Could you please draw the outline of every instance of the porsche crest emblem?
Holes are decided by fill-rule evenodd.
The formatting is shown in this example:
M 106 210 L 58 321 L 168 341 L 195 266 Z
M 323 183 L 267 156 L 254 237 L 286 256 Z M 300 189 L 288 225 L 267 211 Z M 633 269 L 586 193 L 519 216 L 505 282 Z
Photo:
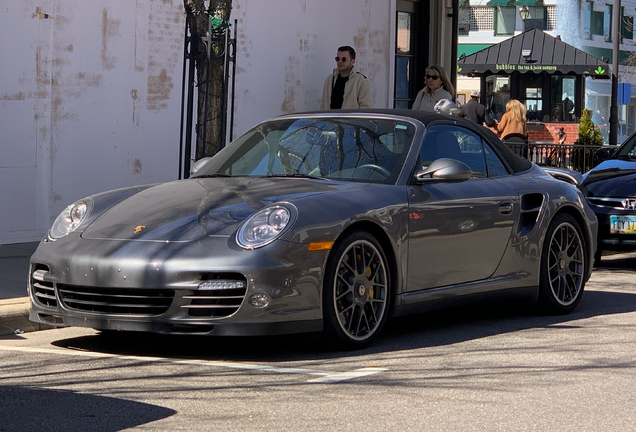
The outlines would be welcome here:
M 147 226 L 140 225 L 136 227 L 135 227 L 133 232 L 136 233 L 137 233 L 145 229 L 146 227 Z

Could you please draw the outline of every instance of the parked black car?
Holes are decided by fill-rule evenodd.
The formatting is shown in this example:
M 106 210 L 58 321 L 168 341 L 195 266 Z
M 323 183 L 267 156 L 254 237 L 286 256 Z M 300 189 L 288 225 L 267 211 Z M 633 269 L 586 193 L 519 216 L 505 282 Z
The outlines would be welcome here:
M 581 189 L 598 219 L 599 226 L 598 233 L 598 245 L 595 257 L 599 262 L 603 250 L 622 251 L 636 251 L 636 133 L 634 133 L 619 147 L 613 150 L 606 147 L 599 149 L 599 156 L 606 159 L 594 168 L 584 174 Z

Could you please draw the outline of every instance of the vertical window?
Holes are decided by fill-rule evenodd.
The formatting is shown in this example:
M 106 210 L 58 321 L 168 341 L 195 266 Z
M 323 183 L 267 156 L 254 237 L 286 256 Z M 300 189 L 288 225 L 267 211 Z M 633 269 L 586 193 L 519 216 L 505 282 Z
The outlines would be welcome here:
M 515 7 L 507 7 L 497 6 L 495 12 L 495 35 L 510 35 L 514 34 L 516 23 L 517 11 Z
M 412 29 L 412 22 L 413 14 L 408 12 L 403 12 L 397 11 L 397 18 L 396 57 L 395 70 L 395 87 L 394 108 L 409 108 L 410 99 L 412 92 L 414 74 L 412 73 L 414 68 L 413 36 Z
M 528 7 L 530 13 L 530 17 L 524 22 L 524 31 L 536 28 L 540 30 L 545 30 L 547 26 L 546 11 L 545 7 L 536 6 Z
M 471 8 L 468 2 L 464 2 L 459 4 L 458 25 L 458 35 L 463 36 L 469 35 L 471 24 Z
M 592 13 L 593 3 L 589 2 L 586 2 L 584 8 L 584 14 L 583 18 L 584 18 L 583 32 L 586 39 L 592 39 Z
M 505 111 L 505 105 L 510 99 L 510 76 L 491 75 L 486 77 L 486 94 L 485 105 L 489 113 L 493 119 L 501 119 L 501 117 Z
M 623 9 L 622 7 L 623 11 L 621 22 L 621 36 L 626 39 L 630 39 L 629 40 L 633 39 L 633 22 L 634 24 L 633 16 L 624 15 L 624 7 Z
M 612 25 L 613 5 L 606 4 L 606 10 L 603 17 L 603 35 L 606 42 L 612 42 Z
M 427 29 L 422 24 L 428 21 L 428 13 L 419 0 L 397 0 L 396 9 L 395 75 L 394 82 L 394 108 L 406 109 L 410 107 L 417 93 L 418 87 L 423 80 L 421 73 L 423 65 L 428 60 L 428 44 L 420 41 L 425 40 L 423 34 Z
M 576 78 L 572 76 L 552 76 L 550 90 L 550 121 L 555 122 L 561 122 L 576 121 L 576 112 L 575 108 L 576 100 Z

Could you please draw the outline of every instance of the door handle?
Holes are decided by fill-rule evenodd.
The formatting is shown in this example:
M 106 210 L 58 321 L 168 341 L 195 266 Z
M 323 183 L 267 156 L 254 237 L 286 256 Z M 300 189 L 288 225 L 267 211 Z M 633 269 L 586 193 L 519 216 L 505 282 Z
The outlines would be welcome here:
M 511 214 L 513 209 L 513 206 L 511 202 L 503 202 L 498 205 L 497 210 L 500 214 Z

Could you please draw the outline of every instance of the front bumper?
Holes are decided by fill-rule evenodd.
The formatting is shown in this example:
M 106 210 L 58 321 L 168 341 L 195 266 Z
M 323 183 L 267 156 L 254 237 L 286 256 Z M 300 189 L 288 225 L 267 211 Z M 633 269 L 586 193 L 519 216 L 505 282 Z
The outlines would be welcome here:
M 198 243 L 125 242 L 102 240 L 87 240 L 77 237 L 42 243 L 31 258 L 28 286 L 32 305 L 30 316 L 31 321 L 57 326 L 78 326 L 104 330 L 144 331 L 162 333 L 221 335 L 265 335 L 322 331 L 321 290 L 325 251 L 308 252 L 306 245 L 279 241 L 260 249 L 249 251 L 238 248 L 229 237 L 210 238 Z M 245 287 L 216 288 L 209 290 L 198 289 L 203 281 L 242 281 Z M 269 304 L 265 307 L 256 307 L 249 301 L 254 294 L 268 298 Z

